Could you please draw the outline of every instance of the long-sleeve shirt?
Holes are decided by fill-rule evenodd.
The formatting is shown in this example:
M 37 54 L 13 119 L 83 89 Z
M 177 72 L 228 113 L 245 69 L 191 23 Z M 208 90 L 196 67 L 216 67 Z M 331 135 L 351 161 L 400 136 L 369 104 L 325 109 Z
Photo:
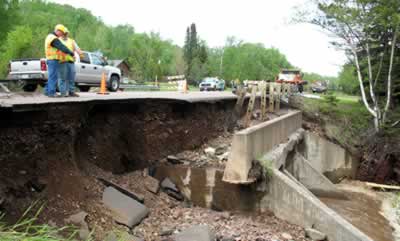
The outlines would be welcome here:
M 74 53 L 70 50 L 58 39 L 54 39 L 51 44 L 51 46 L 52 46 L 63 52 L 72 56 L 74 56 Z

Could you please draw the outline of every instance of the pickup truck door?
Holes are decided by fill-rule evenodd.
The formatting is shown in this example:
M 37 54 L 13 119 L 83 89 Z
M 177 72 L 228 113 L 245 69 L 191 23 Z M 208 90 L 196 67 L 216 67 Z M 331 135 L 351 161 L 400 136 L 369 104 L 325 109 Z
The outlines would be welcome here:
M 92 74 L 90 70 L 91 68 L 91 63 L 89 54 L 87 52 L 83 52 L 82 56 L 80 58 L 79 62 L 75 63 L 76 69 L 76 82 L 79 83 L 90 83 L 92 78 Z
M 92 71 L 92 83 L 100 83 L 102 78 L 102 76 L 104 69 L 104 62 L 100 56 L 93 54 L 91 54 L 92 66 L 90 67 Z

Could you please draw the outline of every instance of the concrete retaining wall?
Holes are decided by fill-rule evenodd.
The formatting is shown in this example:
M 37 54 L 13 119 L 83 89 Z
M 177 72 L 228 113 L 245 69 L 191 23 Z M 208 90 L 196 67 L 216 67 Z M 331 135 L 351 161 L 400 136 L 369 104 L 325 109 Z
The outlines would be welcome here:
M 318 136 L 312 133 L 308 132 L 305 135 L 304 151 L 302 151 L 304 156 L 311 164 L 316 170 L 328 177 L 331 181 L 335 183 L 344 177 L 349 177 L 354 178 L 358 165 L 358 161 L 353 158 L 344 148 Z
M 254 181 L 249 176 L 249 172 L 252 166 L 252 161 L 261 157 L 266 153 L 271 150 L 277 145 L 283 142 L 286 142 L 289 136 L 298 129 L 301 128 L 302 122 L 302 115 L 300 111 L 295 111 L 286 115 L 261 124 L 257 125 L 236 133 L 233 138 L 232 149 L 225 170 L 223 180 L 230 183 L 250 183 Z
M 268 194 L 264 196 L 264 197 L 259 205 L 262 210 L 271 210 L 279 218 L 290 221 L 290 222 L 309 229 L 311 227 L 327 234 L 329 240 L 334 241 L 373 241 L 371 239 L 324 204 L 314 196 L 309 194 L 309 192 L 278 170 L 274 168 L 272 177 L 268 184 Z

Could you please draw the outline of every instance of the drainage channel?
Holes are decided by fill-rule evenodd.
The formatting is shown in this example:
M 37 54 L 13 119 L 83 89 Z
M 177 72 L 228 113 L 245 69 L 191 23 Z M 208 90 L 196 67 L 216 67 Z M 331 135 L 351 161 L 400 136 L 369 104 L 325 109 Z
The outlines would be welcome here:
M 348 200 L 337 199 L 331 198 L 321 198 L 319 199 L 329 207 L 334 210 L 360 230 L 366 234 L 370 237 L 375 241 L 392 241 L 394 240 L 392 235 L 393 231 L 388 221 L 381 213 L 381 209 L 382 203 L 367 195 L 366 194 L 346 191 L 344 193 L 348 198 Z
M 230 184 L 222 181 L 223 171 L 215 168 L 194 168 L 187 166 L 174 166 L 160 166 L 155 169 L 155 177 L 160 180 L 167 178 L 172 180 L 193 205 L 208 208 L 219 211 L 228 211 L 235 212 L 254 217 L 263 215 L 260 209 L 259 204 L 265 194 L 264 192 L 257 189 L 257 184 L 249 185 L 240 185 Z M 348 221 L 375 241 L 393 241 L 392 229 L 386 218 L 380 213 L 381 207 L 381 202 L 365 194 L 347 191 L 343 193 L 349 200 L 323 197 L 318 198 L 324 203 Z

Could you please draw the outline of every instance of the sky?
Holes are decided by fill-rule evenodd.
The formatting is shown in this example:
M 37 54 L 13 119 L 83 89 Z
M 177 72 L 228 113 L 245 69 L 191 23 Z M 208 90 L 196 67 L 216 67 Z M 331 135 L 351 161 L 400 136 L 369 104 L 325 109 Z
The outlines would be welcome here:
M 206 41 L 209 47 L 219 47 L 224 46 L 227 36 L 233 36 L 246 42 L 262 43 L 267 47 L 275 47 L 288 57 L 289 62 L 307 72 L 315 72 L 323 75 L 336 76 L 340 70 L 346 59 L 343 52 L 335 49 L 329 44 L 329 37 L 315 26 L 307 24 L 294 24 L 290 21 L 297 8 L 304 5 L 309 0 L 180 0 L 116 0 L 110 1 L 88 0 L 50 0 L 54 2 L 70 5 L 90 10 L 94 15 L 100 17 L 107 24 L 113 26 L 120 24 L 129 24 L 133 26 L 136 32 L 159 32 L 162 38 L 171 40 L 176 44 L 183 46 L 186 30 L 191 23 L 195 23 L 200 37 Z

